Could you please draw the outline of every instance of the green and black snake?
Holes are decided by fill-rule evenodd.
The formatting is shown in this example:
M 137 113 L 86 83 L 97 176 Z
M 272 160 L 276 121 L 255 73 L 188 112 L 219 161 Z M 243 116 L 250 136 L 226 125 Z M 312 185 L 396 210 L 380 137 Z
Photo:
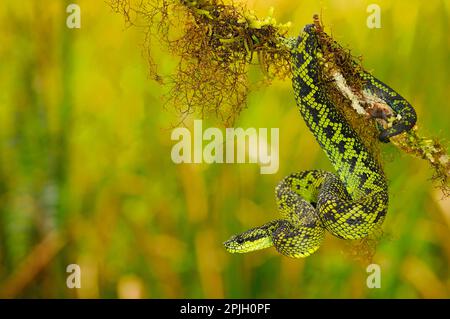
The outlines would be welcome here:
M 233 253 L 244 253 L 273 246 L 283 255 L 297 258 L 309 256 L 317 250 L 321 244 L 326 230 L 339 238 L 348 239 L 358 239 L 366 236 L 384 221 L 388 206 L 388 186 L 382 167 L 341 113 L 331 102 L 319 79 L 319 65 L 322 54 L 319 43 L 318 30 L 314 23 L 306 26 L 292 47 L 292 81 L 297 105 L 304 120 L 336 170 L 337 174 L 319 170 L 314 170 L 291 174 L 282 180 L 276 188 L 276 199 L 281 218 L 234 236 L 224 243 L 226 250 Z M 364 83 L 364 92 L 389 106 L 395 117 L 391 126 L 387 128 L 380 127 L 379 140 L 388 143 L 389 138 L 412 128 L 416 121 L 416 113 L 410 104 L 395 91 L 365 71 L 361 71 L 359 75 Z

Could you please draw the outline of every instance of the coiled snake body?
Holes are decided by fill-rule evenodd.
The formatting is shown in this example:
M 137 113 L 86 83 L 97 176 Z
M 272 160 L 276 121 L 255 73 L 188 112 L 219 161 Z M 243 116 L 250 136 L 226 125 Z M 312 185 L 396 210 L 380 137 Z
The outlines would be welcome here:
M 384 221 L 388 206 L 388 187 L 382 168 L 344 117 L 332 104 L 319 80 L 318 70 L 321 53 L 318 41 L 316 25 L 312 24 L 305 27 L 292 49 L 293 67 L 293 75 L 292 79 L 295 98 L 301 114 L 309 128 L 337 171 L 337 174 L 319 170 L 314 170 L 291 174 L 282 180 L 276 188 L 276 201 L 282 218 L 234 236 L 224 243 L 226 249 L 233 253 L 244 253 L 273 246 L 283 255 L 297 258 L 309 256 L 317 250 L 321 244 L 326 230 L 339 238 L 348 239 L 358 239 L 366 236 Z M 380 128 L 380 140 L 387 141 L 392 137 L 413 127 L 416 120 L 416 114 L 411 105 L 392 89 L 368 73 L 361 72 L 360 76 L 364 81 L 364 90 L 389 106 L 396 116 L 395 122 L 387 129 Z

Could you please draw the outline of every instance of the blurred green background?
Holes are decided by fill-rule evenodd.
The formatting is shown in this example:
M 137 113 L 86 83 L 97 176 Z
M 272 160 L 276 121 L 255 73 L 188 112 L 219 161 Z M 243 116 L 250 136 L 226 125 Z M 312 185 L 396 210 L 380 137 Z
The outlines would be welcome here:
M 0 10 L 0 297 L 165 298 L 449 298 L 450 291 L 450 200 L 441 200 L 442 195 L 430 179 L 432 172 L 425 162 L 403 154 L 391 145 L 383 145 L 385 167 L 390 186 L 390 208 L 384 227 L 385 234 L 378 246 L 373 262 L 381 265 L 381 289 L 367 289 L 366 261 L 358 255 L 364 253 L 348 243 L 328 235 L 319 251 L 307 259 L 294 260 L 281 256 L 271 249 L 244 255 L 227 254 L 221 245 L 229 236 L 277 217 L 273 188 L 286 175 L 295 171 L 332 168 L 298 114 L 289 80 L 250 93 L 248 104 L 235 125 L 242 127 L 280 127 L 280 169 L 275 175 L 261 175 L 256 164 L 174 165 L 171 160 L 171 127 L 179 121 L 177 113 L 163 107 L 162 87 L 149 78 L 147 62 L 142 55 L 143 29 L 125 27 L 123 16 L 113 12 L 105 1 L 76 1 L 81 7 L 81 29 L 68 29 L 65 24 L 67 0 L 19 1 L 5 0 Z M 449 140 L 450 45 L 449 26 L 450 1 L 377 1 L 381 8 L 381 29 L 366 28 L 367 6 L 374 1 L 271 1 L 248 1 L 248 6 L 263 17 L 273 5 L 277 21 L 292 21 L 292 37 L 311 19 L 313 13 L 322 12 L 324 23 L 339 42 L 350 47 L 355 55 L 362 54 L 367 68 L 406 97 L 416 108 L 422 133 Z M 81 265 L 81 289 L 67 289 L 66 284 L 66 266 L 73 263 Z M 174 64 L 171 57 L 160 50 L 155 60 L 163 73 L 170 72 Z M 222 126 L 218 120 L 210 118 L 203 126 Z

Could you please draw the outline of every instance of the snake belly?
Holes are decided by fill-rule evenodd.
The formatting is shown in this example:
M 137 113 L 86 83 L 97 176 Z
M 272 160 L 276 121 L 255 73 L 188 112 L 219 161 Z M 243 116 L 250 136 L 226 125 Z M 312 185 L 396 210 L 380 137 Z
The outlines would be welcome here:
M 388 191 L 387 182 L 381 166 L 366 147 L 356 132 L 347 122 L 343 115 L 330 101 L 324 89 L 320 84 L 318 70 L 321 53 L 315 26 L 312 24 L 305 27 L 292 49 L 293 76 L 292 80 L 295 97 L 299 110 L 308 127 L 336 170 L 336 174 L 320 170 L 305 171 L 289 175 L 280 182 L 275 190 L 277 204 L 281 218 L 231 237 L 224 245 L 227 251 L 234 253 L 244 253 L 274 246 L 278 252 L 286 256 L 297 258 L 309 256 L 319 248 L 324 237 L 325 230 L 342 239 L 361 239 L 383 224 L 388 206 Z M 381 130 L 380 139 L 385 141 L 389 138 L 411 128 L 415 123 L 415 113 L 410 104 L 394 91 L 367 73 L 360 75 L 367 82 L 365 90 L 388 104 L 394 112 L 403 113 L 399 120 L 387 130 Z

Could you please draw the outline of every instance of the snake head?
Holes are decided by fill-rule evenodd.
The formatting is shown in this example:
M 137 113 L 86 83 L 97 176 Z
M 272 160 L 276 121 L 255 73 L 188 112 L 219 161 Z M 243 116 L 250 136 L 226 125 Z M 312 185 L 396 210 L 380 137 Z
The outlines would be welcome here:
M 265 226 L 253 228 L 240 234 L 232 236 L 231 238 L 224 243 L 225 248 L 228 252 L 233 253 L 244 253 L 258 250 L 262 249 L 267 248 L 273 245 L 272 239 L 268 230 Z
M 266 236 L 253 236 L 249 237 L 244 235 L 246 233 L 238 235 L 232 237 L 224 243 L 225 248 L 228 252 L 233 253 L 244 253 L 258 250 L 262 249 L 267 248 L 273 245 L 271 238 Z

